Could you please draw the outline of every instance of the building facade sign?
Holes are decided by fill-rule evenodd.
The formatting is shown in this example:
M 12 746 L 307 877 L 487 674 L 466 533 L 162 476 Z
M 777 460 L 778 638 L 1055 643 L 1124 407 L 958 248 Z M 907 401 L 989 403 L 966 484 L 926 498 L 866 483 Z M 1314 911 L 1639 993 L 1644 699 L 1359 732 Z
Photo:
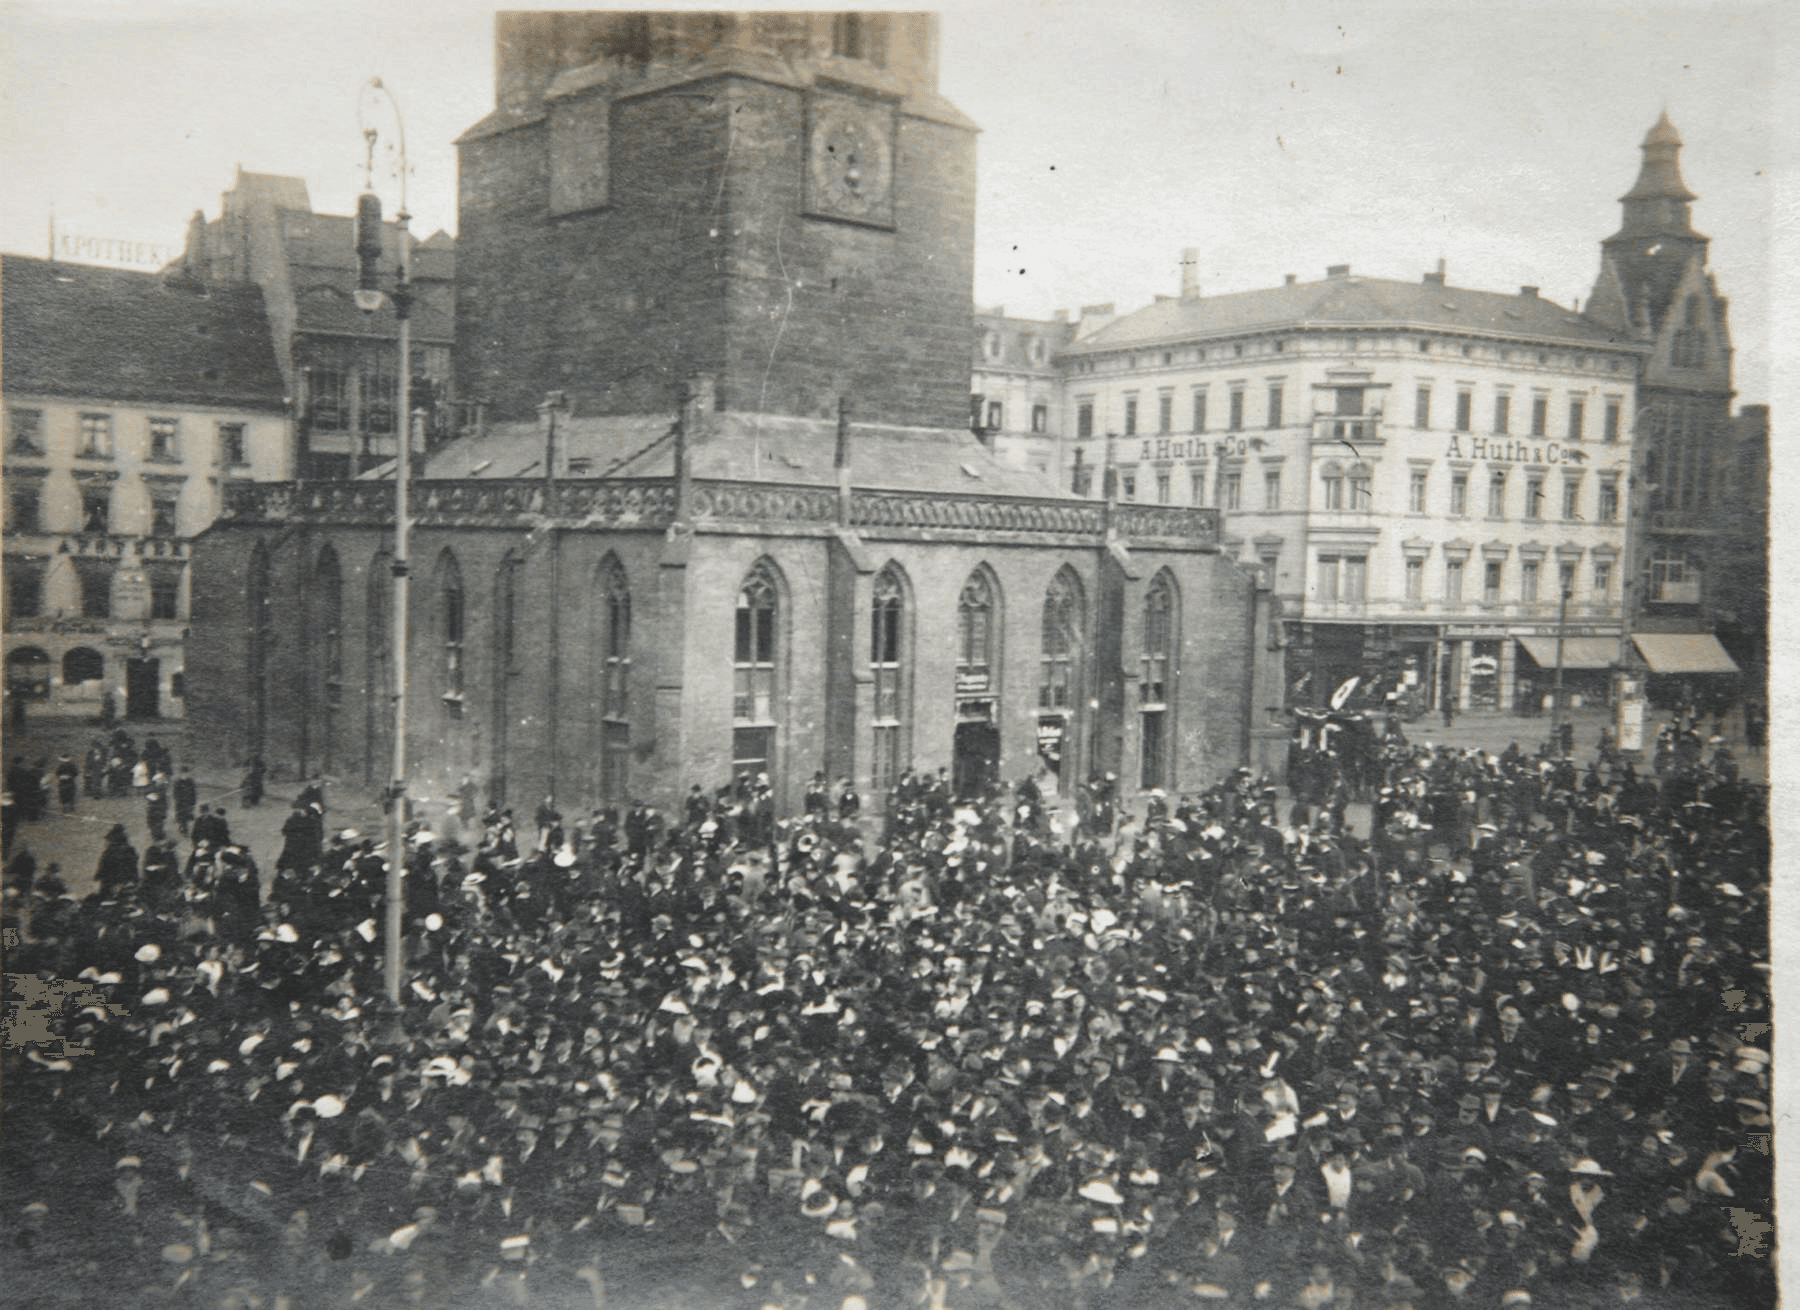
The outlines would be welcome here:
M 1467 459 L 1495 462 L 1556 465 L 1563 463 L 1584 461 L 1587 457 L 1585 452 L 1565 452 L 1563 443 L 1556 441 L 1531 442 L 1514 438 L 1505 439 L 1467 434 L 1451 434 L 1446 449 L 1446 458 L 1454 460 Z M 1466 435 L 1470 447 L 1465 455 L 1462 444 Z
M 1200 435 L 1184 436 L 1162 436 L 1142 439 L 1139 460 L 1146 461 L 1177 460 L 1208 458 L 1220 453 L 1213 442 Z M 1228 437 L 1217 440 L 1216 446 L 1222 447 L 1224 456 L 1246 456 L 1250 450 L 1250 439 L 1246 437 Z

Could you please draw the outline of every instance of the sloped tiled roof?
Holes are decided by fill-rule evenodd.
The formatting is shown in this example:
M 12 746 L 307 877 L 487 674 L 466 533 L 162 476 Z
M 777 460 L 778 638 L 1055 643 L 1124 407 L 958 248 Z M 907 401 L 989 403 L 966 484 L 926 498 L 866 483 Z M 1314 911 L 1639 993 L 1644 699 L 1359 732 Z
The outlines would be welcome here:
M 1067 499 L 1071 496 L 1045 475 L 1001 464 L 968 432 L 853 423 L 850 450 L 853 485 L 869 489 Z M 836 423 L 832 419 L 729 413 L 706 415 L 690 448 L 691 473 L 698 478 L 835 486 Z M 567 475 L 569 460 L 588 460 L 587 477 L 660 478 L 673 476 L 672 414 L 564 418 L 557 427 L 558 474 Z M 511 478 L 541 476 L 545 436 L 535 421 L 499 424 L 484 435 L 455 441 L 429 457 L 424 478 Z
M 1557 340 L 1596 346 L 1627 343 L 1614 332 L 1575 311 L 1538 296 L 1487 292 L 1438 284 L 1347 276 L 1233 294 L 1163 300 L 1123 316 L 1066 349 L 1065 353 L 1078 354 L 1193 336 L 1224 335 L 1260 330 L 1312 326 L 1405 326 Z
M 293 272 L 297 330 L 320 334 L 365 336 L 392 339 L 397 331 L 397 322 L 391 300 L 385 299 L 380 309 L 368 313 L 356 307 L 352 293 L 353 282 L 325 271 L 295 266 Z M 412 313 L 413 330 L 418 341 L 451 342 L 454 337 L 453 317 L 415 295 Z
M 281 215 L 281 231 L 285 253 L 291 264 L 353 271 L 358 267 L 354 243 L 354 219 L 349 216 L 287 211 Z M 455 272 L 455 239 L 440 231 L 423 240 L 413 240 L 411 270 L 414 280 L 452 280 Z M 383 267 L 394 268 L 399 256 L 399 228 L 392 220 L 383 222 Z
M 397 326 L 391 301 L 369 314 L 357 308 L 352 299 L 357 263 L 354 247 L 354 220 L 348 216 L 289 212 L 281 214 L 281 234 L 294 295 L 298 331 L 392 338 Z M 410 273 L 414 284 L 454 281 L 455 243 L 439 232 L 427 241 L 413 244 Z M 448 342 L 454 338 L 453 317 L 420 298 L 414 298 L 413 329 L 421 340 Z M 400 232 L 396 224 L 385 221 L 383 269 L 397 268 Z
M 0 380 L 10 392 L 173 404 L 206 404 L 274 410 L 285 409 L 285 389 L 274 351 L 262 292 L 254 286 L 202 286 L 173 277 L 7 255 L 0 258 Z

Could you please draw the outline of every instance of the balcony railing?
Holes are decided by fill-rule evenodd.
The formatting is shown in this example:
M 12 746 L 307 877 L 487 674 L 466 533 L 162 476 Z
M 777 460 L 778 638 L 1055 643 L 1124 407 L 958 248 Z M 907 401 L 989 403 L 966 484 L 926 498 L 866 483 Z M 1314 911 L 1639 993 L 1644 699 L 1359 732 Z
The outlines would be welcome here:
M 468 480 L 415 482 L 409 490 L 413 521 L 419 527 L 493 526 L 533 519 L 555 521 L 569 527 L 663 530 L 674 522 L 676 489 L 673 479 L 569 480 Z M 917 531 L 1103 538 L 1108 524 L 1106 504 L 1096 501 L 917 493 L 858 489 L 852 491 L 847 525 L 874 534 Z M 222 488 L 221 522 L 309 523 L 378 526 L 391 520 L 394 492 L 391 481 L 321 481 L 290 483 L 230 483 Z M 697 479 L 690 486 L 687 515 L 697 529 L 773 522 L 825 528 L 838 522 L 839 501 L 836 489 L 812 485 Z M 1121 505 L 1113 507 L 1113 527 L 1124 538 L 1213 548 L 1219 540 L 1219 510 L 1171 506 Z
M 1356 447 L 1382 442 L 1380 415 L 1363 415 L 1359 416 L 1316 414 L 1313 421 L 1313 442 L 1341 442 Z

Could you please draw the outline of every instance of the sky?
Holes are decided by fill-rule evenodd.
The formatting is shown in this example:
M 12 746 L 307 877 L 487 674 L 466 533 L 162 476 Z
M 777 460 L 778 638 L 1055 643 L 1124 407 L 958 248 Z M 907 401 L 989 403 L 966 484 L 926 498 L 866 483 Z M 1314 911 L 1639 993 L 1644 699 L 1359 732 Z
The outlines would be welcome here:
M 940 89 L 981 127 L 975 302 L 1031 317 L 1108 301 L 1124 312 L 1178 289 L 1180 249 L 1199 248 L 1203 293 L 1219 293 L 1320 278 L 1330 263 L 1372 276 L 1415 279 L 1444 259 L 1451 284 L 1508 292 L 1530 283 L 1563 304 L 1587 299 L 1598 270 L 1598 243 L 1619 225 L 1618 199 L 1636 177 L 1641 138 L 1665 108 L 1680 131 L 1696 227 L 1713 238 L 1711 266 L 1731 304 L 1741 402 L 1769 400 L 1775 182 L 1797 147 L 1775 130 L 1776 3 L 1437 4 L 1000 0 L 943 9 Z M 255 5 L 215 0 L 0 0 L 0 249 L 45 254 L 52 216 L 63 241 L 89 240 L 80 259 L 145 267 L 176 248 L 195 208 L 213 217 L 237 167 L 304 177 L 316 210 L 347 213 L 361 180 L 363 85 L 380 75 L 403 111 L 414 232 L 455 231 L 455 137 L 493 106 L 492 7 L 463 0 L 263 0 Z

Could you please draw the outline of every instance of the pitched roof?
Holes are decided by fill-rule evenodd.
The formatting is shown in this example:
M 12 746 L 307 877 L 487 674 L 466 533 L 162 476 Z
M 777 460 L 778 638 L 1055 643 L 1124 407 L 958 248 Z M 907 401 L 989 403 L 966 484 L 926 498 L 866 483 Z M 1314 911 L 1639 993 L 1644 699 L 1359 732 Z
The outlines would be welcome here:
M 1068 499 L 1071 495 L 1044 474 L 1000 464 L 969 432 L 873 424 L 852 424 L 850 452 L 853 485 L 867 489 Z M 697 478 L 835 486 L 836 424 L 834 420 L 726 412 L 705 416 L 690 449 L 691 472 Z M 557 433 L 559 473 L 566 476 L 570 461 L 587 460 L 591 477 L 665 478 L 673 475 L 672 414 L 564 418 Z M 455 441 L 430 456 L 423 476 L 431 479 L 540 477 L 545 441 L 536 422 L 498 424 L 485 434 Z
M 0 257 L 0 377 L 9 391 L 173 404 L 204 404 L 276 410 L 285 408 L 285 388 L 275 355 L 262 293 L 254 286 L 204 286 L 174 277 L 5 255 Z
M 370 314 L 356 308 L 352 299 L 357 263 L 354 247 L 354 220 L 348 216 L 290 212 L 280 214 L 280 231 L 295 301 L 297 331 L 392 338 L 397 327 L 391 302 Z M 413 242 L 410 275 L 416 288 L 428 283 L 453 283 L 455 271 L 455 243 L 440 232 L 427 242 Z M 453 316 L 427 301 L 422 294 L 414 298 L 413 329 L 421 340 L 449 342 L 454 338 Z M 383 269 L 396 269 L 399 255 L 399 227 L 391 221 L 383 223 Z
M 1144 343 L 1282 328 L 1357 326 L 1407 326 L 1569 342 L 1597 346 L 1629 344 L 1612 331 L 1573 310 L 1536 295 L 1494 293 L 1429 283 L 1345 276 L 1227 295 L 1166 299 L 1125 315 L 1065 349 L 1064 354 L 1082 354 Z
M 349 282 L 327 270 L 295 265 L 293 271 L 297 331 L 313 333 L 393 339 L 398 328 L 392 301 L 386 298 L 378 310 L 366 313 L 354 304 L 353 280 Z M 415 293 L 412 316 L 415 338 L 422 342 L 452 342 L 454 338 L 454 318 Z

